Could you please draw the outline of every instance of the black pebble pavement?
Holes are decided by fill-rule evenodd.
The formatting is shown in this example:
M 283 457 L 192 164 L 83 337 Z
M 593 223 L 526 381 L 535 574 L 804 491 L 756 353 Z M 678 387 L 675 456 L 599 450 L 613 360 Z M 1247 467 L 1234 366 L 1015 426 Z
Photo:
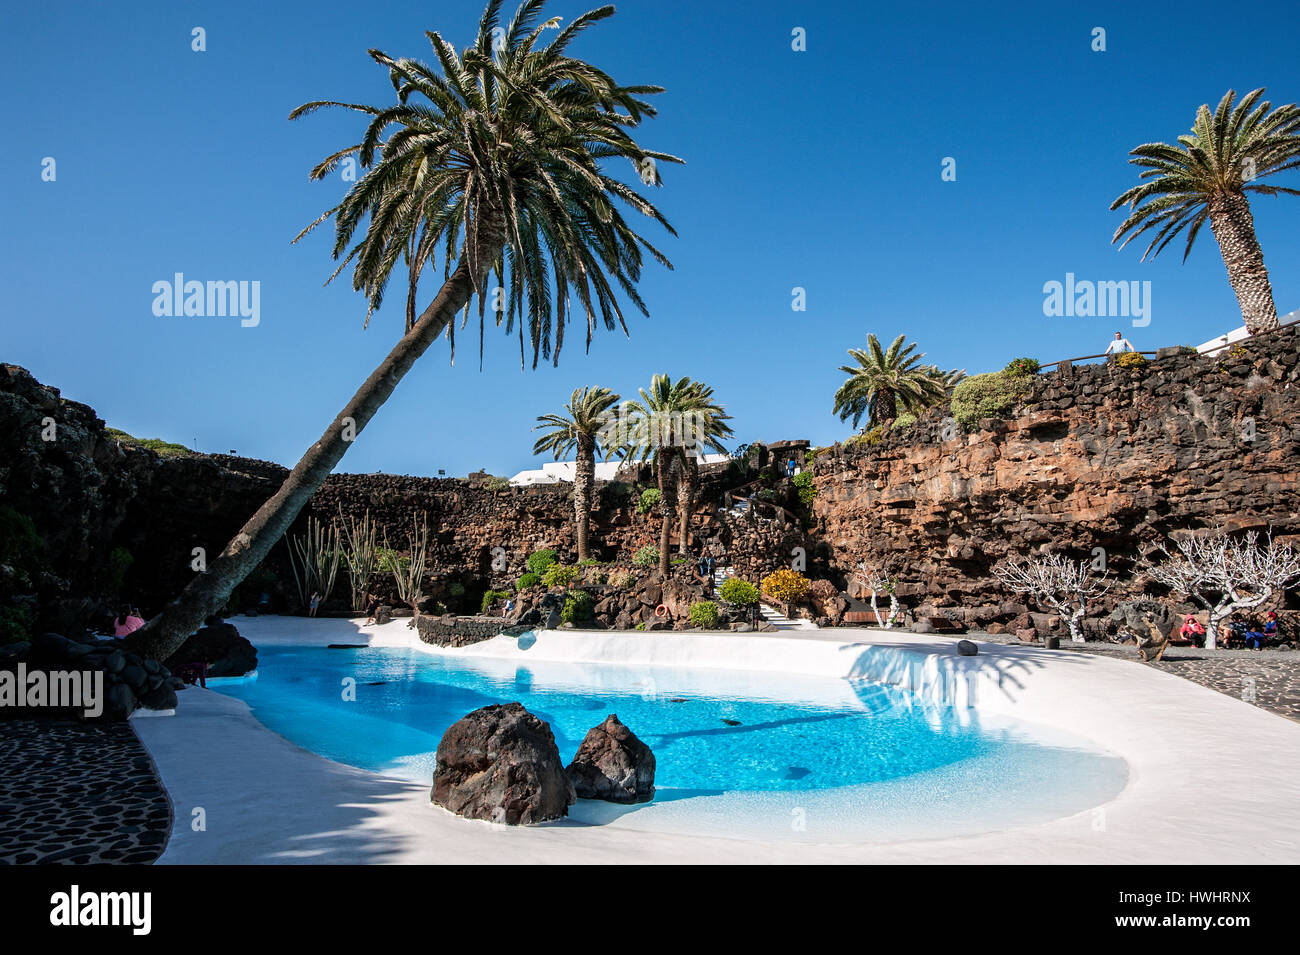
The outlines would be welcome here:
M 171 805 L 148 755 L 129 723 L 95 724 L 55 720 L 0 720 L 0 865 L 61 863 L 151 864 L 162 854 L 171 829 Z

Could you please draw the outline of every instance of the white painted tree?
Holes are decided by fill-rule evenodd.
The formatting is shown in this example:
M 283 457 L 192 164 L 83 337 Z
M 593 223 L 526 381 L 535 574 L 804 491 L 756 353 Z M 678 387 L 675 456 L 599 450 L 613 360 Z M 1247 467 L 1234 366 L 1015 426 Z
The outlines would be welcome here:
M 1216 647 L 1220 622 L 1233 613 L 1256 608 L 1275 595 L 1284 593 L 1300 579 L 1300 556 L 1291 545 L 1275 541 L 1270 533 L 1264 546 L 1260 546 L 1258 532 L 1251 532 L 1238 539 L 1221 533 L 1198 537 L 1192 535 L 1172 540 L 1175 549 L 1171 552 L 1166 542 L 1158 547 L 1165 560 L 1148 563 L 1148 574 L 1152 580 L 1201 604 L 1207 611 L 1206 648 Z
M 871 607 L 878 625 L 886 629 L 892 628 L 900 610 L 896 594 L 897 581 L 889 575 L 887 568 L 882 569 L 860 562 L 857 566 L 856 578 L 860 585 L 871 592 Z M 883 620 L 877 603 L 878 593 L 886 593 L 890 599 L 890 608 L 888 617 Z
M 1086 616 L 1089 602 L 1103 596 L 1112 586 L 1103 573 L 1099 578 L 1093 575 L 1092 562 L 1087 560 L 1075 561 L 1058 554 L 1047 554 L 1024 561 L 1008 561 L 993 568 L 993 575 L 1009 592 L 1030 596 L 1042 606 L 1056 610 L 1067 622 L 1072 642 L 1084 643 L 1081 621 Z

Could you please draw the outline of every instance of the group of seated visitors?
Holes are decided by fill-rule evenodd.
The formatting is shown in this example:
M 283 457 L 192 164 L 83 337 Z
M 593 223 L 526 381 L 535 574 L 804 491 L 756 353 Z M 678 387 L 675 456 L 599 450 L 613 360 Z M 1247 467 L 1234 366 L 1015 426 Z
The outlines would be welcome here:
M 1225 645 L 1229 647 L 1239 645 L 1252 650 L 1262 650 L 1265 646 L 1278 643 L 1278 626 L 1276 612 L 1269 611 L 1261 629 L 1255 623 L 1244 620 L 1230 619 L 1226 626 L 1226 634 Z
M 1271 611 L 1266 614 L 1262 628 L 1257 622 L 1231 617 L 1224 621 L 1221 630 L 1221 640 L 1224 647 L 1243 647 L 1247 649 L 1259 650 L 1279 642 L 1277 614 Z M 1206 627 L 1192 614 L 1187 614 L 1177 631 L 1181 640 L 1197 647 L 1204 647 L 1206 638 Z

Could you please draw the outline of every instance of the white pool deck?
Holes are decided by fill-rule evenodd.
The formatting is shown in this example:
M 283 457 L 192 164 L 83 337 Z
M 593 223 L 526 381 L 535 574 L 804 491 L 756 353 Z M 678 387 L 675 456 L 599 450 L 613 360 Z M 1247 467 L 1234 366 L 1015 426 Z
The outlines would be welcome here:
M 305 751 L 260 724 L 242 701 L 209 690 L 186 689 L 174 717 L 134 721 L 172 799 L 176 822 L 161 863 L 834 863 L 1216 863 L 1300 863 L 1300 724 L 1166 673 L 1128 662 L 1072 652 L 983 644 L 977 657 L 958 657 L 954 639 L 855 628 L 778 636 L 547 631 L 528 641 L 499 638 L 470 648 L 429 652 L 538 659 L 679 665 L 862 677 L 907 687 L 932 700 L 999 714 L 1084 736 L 1100 750 L 1122 757 L 1130 767 L 1128 784 L 1111 802 L 1043 824 L 954 838 L 854 844 L 812 844 L 637 831 L 632 815 L 613 825 L 588 826 L 570 822 L 515 828 L 461 819 L 429 803 L 429 787 L 349 767 Z M 352 643 L 409 647 L 413 636 L 403 620 L 362 630 L 352 621 L 243 616 L 232 621 L 257 645 Z

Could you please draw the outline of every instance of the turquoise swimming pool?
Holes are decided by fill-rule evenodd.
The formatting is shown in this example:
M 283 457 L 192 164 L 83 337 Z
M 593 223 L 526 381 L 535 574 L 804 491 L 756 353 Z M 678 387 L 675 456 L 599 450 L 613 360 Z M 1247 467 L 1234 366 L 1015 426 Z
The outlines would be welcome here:
M 972 711 L 922 705 L 904 691 L 867 683 L 746 671 L 516 661 L 392 648 L 337 649 L 274 646 L 261 649 L 257 678 L 215 687 L 247 702 L 261 722 L 305 749 L 362 768 L 429 783 L 437 744 L 447 727 L 469 711 L 494 703 L 517 701 L 550 724 L 563 759 L 570 760 L 586 732 L 613 711 L 657 754 L 656 802 L 635 809 L 581 801 L 573 810 L 574 819 L 716 832 L 761 829 L 781 838 L 876 837 L 979 831 L 995 824 L 1032 822 L 1097 805 L 1116 794 L 1127 779 L 1124 763 L 1071 740 L 1044 741 L 1031 727 L 973 716 Z

